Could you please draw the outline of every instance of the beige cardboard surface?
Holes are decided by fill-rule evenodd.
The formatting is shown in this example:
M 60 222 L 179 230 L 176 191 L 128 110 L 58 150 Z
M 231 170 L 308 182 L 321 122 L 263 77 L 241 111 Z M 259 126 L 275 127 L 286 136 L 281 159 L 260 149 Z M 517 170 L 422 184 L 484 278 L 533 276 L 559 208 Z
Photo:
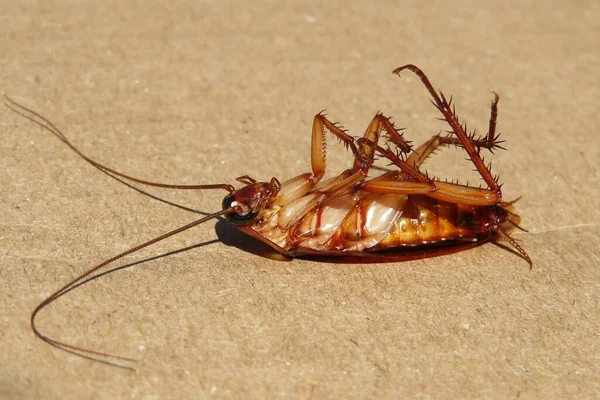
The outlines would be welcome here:
M 599 137 L 600 9 L 597 2 L 402 2 L 235 2 L 69 2 L 0 2 L 0 90 L 51 119 L 87 154 L 118 170 L 147 180 L 192 184 L 230 182 L 246 173 L 258 179 L 287 178 L 310 170 L 310 130 L 313 116 L 324 108 L 358 137 L 378 110 L 392 116 L 416 145 L 443 128 L 423 86 L 410 72 L 397 79 L 390 71 L 408 62 L 420 66 L 438 89 L 453 95 L 459 114 L 485 133 L 492 90 L 500 94 L 498 126 L 509 150 L 495 154 L 493 170 L 500 175 L 506 200 L 523 195 L 516 208 L 528 233 L 514 232 L 535 263 L 532 270 L 516 255 L 491 243 L 462 253 L 419 261 L 371 265 L 335 264 L 303 260 L 287 262 L 267 258 L 265 249 L 223 222 L 210 222 L 124 259 L 121 265 L 185 249 L 108 275 L 69 293 L 39 315 L 39 328 L 51 338 L 138 359 L 135 373 L 79 358 L 55 349 L 35 337 L 29 327 L 30 312 L 44 298 L 87 268 L 128 248 L 198 218 L 196 214 L 156 201 L 119 183 L 84 162 L 49 133 L 4 107 L 0 108 L 0 172 L 2 272 L 0 318 L 0 398 L 444 398 L 596 398 L 600 396 L 599 305 Z M 223 193 L 147 189 L 153 195 L 205 212 L 218 211 Z M 427 165 L 437 176 L 474 179 L 460 151 L 443 150 Z M 333 174 L 347 168 L 351 160 L 336 140 L 330 140 L 328 167 Z

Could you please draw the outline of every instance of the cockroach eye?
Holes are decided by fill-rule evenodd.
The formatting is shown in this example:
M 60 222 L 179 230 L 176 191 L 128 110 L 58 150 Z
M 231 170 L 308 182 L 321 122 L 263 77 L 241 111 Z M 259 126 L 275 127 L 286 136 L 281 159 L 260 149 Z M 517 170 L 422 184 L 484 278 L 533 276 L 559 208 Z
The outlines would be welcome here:
M 256 216 L 259 214 L 250 212 L 244 215 L 241 215 L 235 212 L 225 214 L 226 219 L 231 223 L 236 226 L 241 226 L 247 224 L 256 218 Z M 230 208 L 236 206 L 236 202 L 233 195 L 227 195 L 223 200 L 222 204 L 222 208 L 225 209 Z

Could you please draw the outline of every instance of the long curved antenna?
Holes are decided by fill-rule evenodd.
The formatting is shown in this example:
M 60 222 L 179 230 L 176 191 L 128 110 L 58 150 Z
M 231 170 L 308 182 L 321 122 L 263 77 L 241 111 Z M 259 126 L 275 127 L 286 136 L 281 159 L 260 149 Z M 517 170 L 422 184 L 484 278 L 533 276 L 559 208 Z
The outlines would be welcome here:
M 136 362 L 135 359 L 119 356 L 112 354 L 83 348 L 67 344 L 51 338 L 45 335 L 39 331 L 35 323 L 36 317 L 40 311 L 67 292 L 73 289 L 80 282 L 84 279 L 113 262 L 137 251 L 177 234 L 210 220 L 223 214 L 239 211 L 239 208 L 233 207 L 232 208 L 224 209 L 183 226 L 136 246 L 109 259 L 97 265 L 78 276 L 49 296 L 36 307 L 31 315 L 30 323 L 33 331 L 40 339 L 53 346 L 60 349 L 82 357 L 105 363 L 111 365 L 135 371 L 134 368 L 101 359 L 100 357 L 127 362 Z
M 13 111 L 19 114 L 47 130 L 58 138 L 86 161 L 95 167 L 105 172 L 109 172 L 113 174 L 134 182 L 150 186 L 163 188 L 176 189 L 189 189 L 193 190 L 208 189 L 221 189 L 226 190 L 232 194 L 235 190 L 232 185 L 226 184 L 190 185 L 179 185 L 158 183 L 142 180 L 122 173 L 105 166 L 88 157 L 72 144 L 64 134 L 49 120 L 38 113 L 16 102 L 10 98 L 5 94 L 5 105 Z

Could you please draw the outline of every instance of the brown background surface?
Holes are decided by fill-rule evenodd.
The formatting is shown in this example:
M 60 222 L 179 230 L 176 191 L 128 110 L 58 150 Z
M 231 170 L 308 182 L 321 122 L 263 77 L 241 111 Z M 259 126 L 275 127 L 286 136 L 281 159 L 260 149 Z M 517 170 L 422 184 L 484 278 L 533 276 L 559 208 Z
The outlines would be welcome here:
M 196 247 L 110 274 L 63 297 L 39 316 L 39 327 L 49 335 L 67 342 L 138 358 L 136 374 L 58 352 L 33 336 L 28 324 L 29 312 L 50 293 L 95 263 L 198 217 L 133 191 L 86 164 L 51 135 L 4 107 L 0 108 L 1 224 L 0 397 L 17 398 L 362 398 L 387 397 L 590 398 L 600 396 L 599 305 L 599 129 L 600 9 L 597 2 L 448 2 L 292 2 L 284 6 L 277 2 L 187 2 L 176 6 L 154 1 L 2 2 L 0 20 L 0 90 L 49 117 L 85 152 L 115 169 L 149 180 L 192 184 L 226 182 L 246 173 L 264 181 L 274 176 L 283 179 L 308 171 L 311 118 L 322 108 L 359 136 L 378 109 L 393 117 L 417 145 L 442 128 L 422 86 L 409 72 L 400 80 L 390 73 L 395 67 L 412 62 L 425 70 L 435 86 L 454 96 L 460 115 L 485 133 L 492 89 L 501 95 L 499 125 L 509 149 L 494 156 L 494 170 L 501 175 L 506 200 L 524 195 L 517 208 L 529 233 L 514 233 L 535 262 L 533 271 L 517 256 L 492 244 L 458 254 L 419 261 L 373 265 L 342 265 L 302 260 L 286 262 L 265 258 L 264 249 L 222 222 L 208 223 L 125 259 L 127 263 L 191 246 Z M 209 213 L 220 208 L 222 193 L 151 190 L 156 195 Z M 446 149 L 426 166 L 442 177 L 470 177 L 461 152 Z M 330 139 L 329 171 L 338 172 L 349 165 L 349 157 Z

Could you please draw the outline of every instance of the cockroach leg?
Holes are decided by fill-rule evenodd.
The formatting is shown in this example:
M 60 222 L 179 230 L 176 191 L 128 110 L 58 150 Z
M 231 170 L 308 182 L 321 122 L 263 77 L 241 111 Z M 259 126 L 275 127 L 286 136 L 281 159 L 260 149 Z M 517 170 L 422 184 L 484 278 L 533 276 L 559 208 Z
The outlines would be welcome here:
M 367 191 L 381 193 L 414 194 L 425 194 L 433 198 L 440 200 L 465 204 L 485 206 L 486 205 L 496 205 L 501 201 L 496 193 L 487 189 L 471 187 L 454 183 L 435 181 L 425 177 L 425 180 L 415 180 L 411 175 L 405 172 L 391 172 L 378 177 L 364 183 L 361 188 Z M 415 171 L 419 173 L 418 168 L 423 159 L 413 161 L 403 161 L 391 151 L 382 149 L 378 147 L 378 151 L 383 154 L 404 171 Z
M 286 204 L 306 194 L 320 181 L 325 172 L 326 166 L 326 131 L 330 132 L 344 143 L 345 146 L 351 150 L 356 159 L 363 157 L 356 140 L 342 129 L 336 124 L 328 120 L 323 113 L 319 113 L 314 118 L 313 122 L 311 148 L 311 163 L 313 172 L 295 177 L 283 183 L 282 188 L 274 202 L 281 205 Z M 336 178 L 324 186 L 317 190 L 324 193 L 335 193 L 359 182 L 366 176 L 366 172 L 358 171 L 348 170 L 343 172 Z M 365 162 L 369 163 L 367 155 L 367 159 Z
M 365 178 L 366 174 L 363 170 L 360 170 L 353 172 L 351 170 L 347 170 L 352 173 L 348 177 L 347 174 L 343 174 L 345 178 L 334 185 L 330 187 L 324 192 L 329 196 L 342 191 L 355 185 L 362 181 Z
M 327 119 L 323 113 L 319 113 L 314 117 L 312 130 L 311 145 L 311 165 L 312 173 L 307 173 L 294 177 L 283 182 L 279 191 L 272 203 L 279 205 L 285 205 L 303 196 L 307 193 L 316 185 L 320 182 L 326 171 L 326 131 L 328 130 L 341 139 L 346 145 L 351 147 L 353 152 L 356 152 L 353 138 L 346 134 L 338 127 Z
M 248 175 L 244 175 L 237 178 L 236 177 L 236 181 L 247 185 L 249 184 L 253 184 L 257 182 L 256 180 L 252 178 Z
M 355 138 L 347 134 L 345 130 L 343 129 L 336 123 L 329 121 L 323 113 L 320 113 L 315 116 L 313 127 L 313 136 L 314 134 L 314 129 L 318 127 L 323 134 L 325 133 L 325 130 L 329 130 L 332 134 L 342 141 L 345 147 L 350 149 L 356 158 L 358 151 Z
M 388 179 L 378 178 L 365 182 L 361 187 L 362 190 L 376 193 L 399 194 L 414 195 L 420 194 L 421 195 L 430 195 L 435 191 L 435 187 L 433 183 L 417 182 L 406 180 L 397 180 L 395 175 L 390 175 Z
M 404 129 L 399 129 L 395 127 L 395 124 L 391 121 L 389 117 L 386 117 L 381 114 L 379 114 L 381 121 L 381 123 L 387 134 L 387 139 L 391 142 L 404 153 L 407 154 L 411 152 L 412 148 L 410 142 L 405 139 L 400 132 Z
M 444 136 L 437 134 L 417 148 L 413 152 L 407 159 L 407 163 L 416 168 L 424 162 L 435 150 L 441 146 L 453 145 L 462 147 L 462 144 L 458 138 L 453 136 Z M 479 150 L 483 148 L 487 149 L 491 152 L 498 148 L 505 149 L 499 144 L 504 142 L 498 140 L 499 135 L 495 134 L 499 96 L 494 92 L 495 96 L 491 106 L 491 113 L 488 134 L 484 137 L 475 139 L 470 137 L 471 141 L 475 147 Z
M 430 183 L 420 182 L 416 182 L 404 179 L 399 180 L 397 176 L 392 175 L 385 179 L 375 179 L 364 183 L 361 187 L 362 190 L 379 193 L 410 194 L 422 194 L 435 199 L 450 202 L 468 205 L 482 206 L 497 205 L 498 201 L 495 193 L 486 189 L 465 186 L 463 185 L 445 182 L 433 181 Z
M 402 140 L 405 149 L 410 152 L 410 146 L 401 136 L 386 117 L 379 113 L 372 119 L 362 138 L 356 139 L 352 137 L 335 124 L 330 121 L 322 114 L 318 114 L 315 118 L 315 122 L 322 130 L 327 129 L 344 143 L 346 147 L 350 149 L 355 157 L 352 169 L 344 172 L 336 179 L 334 184 L 322 189 L 324 193 L 330 195 L 344 190 L 360 182 L 366 177 L 373 162 L 378 147 L 377 143 L 380 139 L 382 130 L 385 129 L 389 136 L 394 136 L 399 144 Z
M 389 154 L 377 144 L 384 129 L 392 142 L 403 151 L 408 153 L 411 149 L 410 144 L 402 136 L 387 117 L 379 113 L 372 119 L 362 138 L 356 139 L 350 136 L 335 124 L 329 121 L 324 115 L 320 114 L 315 117 L 322 129 L 325 128 L 342 141 L 353 153 L 355 158 L 353 168 L 350 175 L 343 173 L 344 178 L 340 180 L 325 190 L 326 194 L 333 194 L 348 188 L 364 179 L 373 163 L 376 152 L 382 153 L 416 180 L 420 182 L 429 182 L 431 181 L 418 171 L 409 165 L 389 150 Z
M 436 147 L 440 145 L 439 136 L 435 136 L 417 149 L 407 161 L 402 160 L 399 156 L 390 150 L 377 146 L 377 151 L 398 166 L 403 172 L 388 173 L 362 184 L 362 190 L 380 193 L 415 194 L 426 194 L 430 197 L 445 201 L 482 206 L 499 204 L 501 200 L 496 192 L 486 189 L 471 187 L 463 185 L 431 180 L 423 175 L 418 170 L 419 166 Z
M 362 189 L 368 191 L 382 193 L 415 194 L 426 194 L 430 197 L 440 200 L 465 204 L 485 206 L 486 205 L 495 205 L 500 203 L 501 199 L 497 193 L 488 189 L 477 188 L 458 184 L 428 179 L 427 177 L 425 181 L 414 181 L 409 174 L 402 172 L 392 172 L 366 182 L 362 185 Z M 417 168 L 424 159 L 419 159 L 404 161 L 400 159 L 392 152 L 379 148 L 379 152 L 386 151 L 386 157 L 405 171 L 409 171 L 399 162 L 406 164 L 414 171 L 418 171 Z
M 499 144 L 504 142 L 498 140 L 500 134 L 496 135 L 496 125 L 498 110 L 499 95 L 494 92 L 494 98 L 491 103 L 491 107 L 488 132 L 486 136 L 478 138 L 476 138 L 474 133 L 469 135 L 469 138 L 472 144 L 479 150 L 482 148 L 488 149 L 492 153 L 496 148 L 505 149 Z M 452 136 L 440 137 L 441 145 L 451 145 L 462 146 L 462 144 L 458 138 Z
M 501 198 L 494 191 L 444 182 L 428 181 L 432 183 L 429 196 L 441 200 L 476 205 L 491 205 L 501 203 Z M 420 146 L 404 161 L 390 150 L 378 148 L 378 151 L 405 172 L 409 174 L 411 170 L 417 171 L 421 164 L 439 147 L 443 145 L 455 145 L 463 147 L 459 137 L 450 137 L 438 135 L 434 136 Z M 426 190 L 427 185 L 407 185 L 401 182 L 406 181 L 405 174 L 397 174 L 389 177 L 384 176 L 372 183 L 367 182 L 363 188 L 369 191 L 401 193 L 416 193 L 415 191 Z M 491 150 L 498 146 L 497 137 L 495 132 L 497 113 L 497 104 L 500 97 L 496 94 L 492 102 L 489 133 L 483 138 L 479 139 L 467 138 L 477 149 L 485 148 Z M 384 181 L 398 181 L 398 184 L 388 183 Z
M 389 149 L 386 150 L 379 146 L 379 141 L 382 131 L 385 131 L 387 135 L 387 141 L 392 143 L 403 153 L 407 154 L 411 152 L 411 144 L 403 138 L 399 131 L 389 119 L 379 112 L 373 119 L 363 137 L 359 140 L 365 156 L 369 156 L 369 168 L 373 161 L 373 152 L 378 152 L 411 176 L 418 181 L 426 182 L 428 179 L 416 169 L 412 168 L 400 157 Z M 361 160 L 359 157 L 355 163 L 355 170 L 361 167 L 360 163 L 356 162 Z
M 415 73 L 420 79 L 432 96 L 434 104 L 443 115 L 446 121 L 450 126 L 457 137 L 461 145 L 465 150 L 481 176 L 491 191 L 496 193 L 500 202 L 501 196 L 500 186 L 496 181 L 489 170 L 484 163 L 476 147 L 463 128 L 458 121 L 456 116 L 449 103 L 441 92 L 438 94 L 433 87 L 426 75 L 417 67 L 411 64 L 407 64 L 394 70 L 393 73 L 399 76 L 402 70 L 408 69 Z M 497 98 L 492 105 L 492 115 L 490 119 L 490 131 L 495 132 L 495 123 L 497 112 Z
M 499 95 L 493 91 L 494 95 L 494 99 L 491 104 L 490 118 L 487 138 L 488 140 L 488 144 L 487 148 L 491 151 L 497 145 L 497 141 L 498 137 L 495 133 L 496 131 L 496 126 L 498 111 L 497 105 L 499 101 Z
M 389 148 L 385 149 L 380 146 L 377 146 L 378 154 L 379 153 L 401 169 L 403 172 L 396 177 L 398 177 L 406 175 L 417 181 L 431 183 L 432 181 L 426 176 L 418 170 L 418 165 L 411 165 L 408 161 L 403 159 L 390 149 Z
M 436 149 L 442 145 L 442 137 L 439 133 L 428 140 L 417 148 L 413 152 L 408 158 L 406 162 L 414 168 L 418 168 Z

